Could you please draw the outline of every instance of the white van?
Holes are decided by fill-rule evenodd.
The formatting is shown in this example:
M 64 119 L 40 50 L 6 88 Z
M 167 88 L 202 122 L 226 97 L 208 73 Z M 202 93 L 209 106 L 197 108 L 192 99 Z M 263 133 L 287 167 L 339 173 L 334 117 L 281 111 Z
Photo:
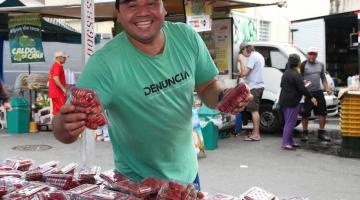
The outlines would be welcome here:
M 262 132 L 274 132 L 283 128 L 284 120 L 281 112 L 272 110 L 272 108 L 275 101 L 280 90 L 280 84 L 281 80 L 289 55 L 295 53 L 299 55 L 302 61 L 306 60 L 305 54 L 293 45 L 287 43 L 267 42 L 252 42 L 247 43 L 254 46 L 256 51 L 257 51 L 263 55 L 265 59 L 265 67 L 264 76 L 265 88 L 262 99 L 260 107 L 260 128 Z M 329 116 L 334 116 L 338 114 L 338 98 L 333 95 L 329 95 L 325 92 L 325 97 L 328 115 Z M 330 87 L 331 87 L 333 91 L 335 87 L 334 82 L 328 73 L 326 76 Z M 245 119 L 245 124 L 248 119 L 252 119 L 248 112 L 243 118 L 243 122 Z M 300 123 L 300 120 L 297 122 Z

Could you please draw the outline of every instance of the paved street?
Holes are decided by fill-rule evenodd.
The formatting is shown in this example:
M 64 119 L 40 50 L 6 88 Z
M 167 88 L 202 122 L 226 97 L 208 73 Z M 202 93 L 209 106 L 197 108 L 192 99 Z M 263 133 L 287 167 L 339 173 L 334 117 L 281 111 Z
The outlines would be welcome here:
M 353 159 L 340 157 L 332 155 L 328 155 L 310 150 L 300 149 L 294 152 L 285 151 L 280 149 L 281 138 L 280 134 L 268 135 L 264 134 L 261 142 L 246 142 L 242 141 L 242 137 L 230 138 L 220 140 L 218 149 L 213 151 L 207 151 L 207 158 L 199 159 L 200 170 L 200 174 L 203 190 L 212 193 L 220 192 L 229 194 L 238 195 L 253 186 L 259 186 L 283 198 L 296 196 L 301 197 L 306 197 L 312 200 L 350 200 L 359 199 L 360 193 L 360 159 Z M 0 134 L 0 160 L 13 156 L 19 155 L 33 159 L 39 163 L 41 163 L 52 160 L 58 160 L 62 163 L 77 162 L 81 161 L 81 149 L 80 142 L 69 145 L 65 145 L 56 141 L 51 133 L 45 132 L 34 134 L 11 135 L 5 134 L 3 130 Z M 109 142 L 98 142 L 96 148 L 96 154 L 97 164 L 101 166 L 104 170 L 113 168 L 112 155 L 111 146 Z M 30 152 L 12 150 L 12 146 L 38 144 L 51 145 L 51 150 Z M 338 132 L 339 128 L 336 121 L 333 125 L 328 125 L 328 130 L 332 132 Z M 312 125 L 311 128 L 315 129 L 317 125 Z

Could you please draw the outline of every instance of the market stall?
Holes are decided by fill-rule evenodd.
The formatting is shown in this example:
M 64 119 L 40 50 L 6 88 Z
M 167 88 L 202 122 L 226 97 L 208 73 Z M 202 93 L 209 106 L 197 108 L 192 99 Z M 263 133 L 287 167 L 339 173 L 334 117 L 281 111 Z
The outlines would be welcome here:
M 176 199 L 207 199 L 211 200 L 220 199 L 243 199 L 247 200 L 256 199 L 269 199 L 273 200 L 277 199 L 275 196 L 259 188 L 253 188 L 238 197 L 222 194 L 206 195 L 196 189 L 196 185 L 190 184 L 183 184 L 173 181 L 166 180 L 166 181 L 153 178 L 145 179 L 138 183 L 132 182 L 126 177 L 112 170 L 100 173 L 98 167 L 93 167 L 94 163 L 95 149 L 93 134 L 91 134 L 91 129 L 95 129 L 106 124 L 106 117 L 103 116 L 103 111 L 99 103 L 96 99 L 96 95 L 90 91 L 78 89 L 73 89 L 72 94 L 71 103 L 81 109 L 90 116 L 86 121 L 87 132 L 82 135 L 83 146 L 82 150 L 83 156 L 82 168 L 77 169 L 77 164 L 71 164 L 58 168 L 58 164 L 56 161 L 32 167 L 32 161 L 25 158 L 10 158 L 5 160 L 2 165 L 0 173 L 0 186 L 4 199 L 30 199 L 34 198 L 45 199 L 88 199 Z M 97 13 L 96 8 L 102 8 L 90 0 L 83 0 L 81 8 L 82 27 L 83 63 L 84 66 L 89 57 L 94 53 L 94 23 L 95 19 L 106 19 L 104 16 L 96 17 Z M 56 16 L 67 15 L 64 17 L 71 17 L 72 9 L 78 10 L 79 6 L 72 5 L 72 6 L 29 8 L 26 9 L 17 7 L 6 10 L 6 12 L 37 12 L 47 15 Z M 240 86 L 227 95 L 219 105 L 219 110 L 223 112 L 231 112 L 235 100 L 240 96 L 243 102 L 250 91 L 244 85 L 238 84 Z M 214 9 L 227 9 L 252 5 L 262 5 L 246 1 L 213 1 Z M 179 1 L 179 4 L 175 4 L 174 1 L 165 1 L 166 6 L 171 13 L 174 5 L 174 14 L 183 12 L 183 1 Z M 109 16 L 113 18 L 113 12 L 104 12 Z M 65 11 L 58 8 L 66 8 L 71 10 Z M 113 11 L 113 2 L 111 2 L 111 6 Z M 178 5 L 180 5 L 180 9 L 176 10 Z M 1 13 L 6 9 L 0 9 Z

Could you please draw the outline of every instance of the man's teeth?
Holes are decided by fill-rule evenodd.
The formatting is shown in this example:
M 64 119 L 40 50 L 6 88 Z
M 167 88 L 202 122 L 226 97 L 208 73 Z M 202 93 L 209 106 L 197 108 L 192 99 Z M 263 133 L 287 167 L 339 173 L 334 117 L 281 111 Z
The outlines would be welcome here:
M 138 22 L 137 21 L 136 26 L 141 27 L 148 27 L 153 23 L 151 21 L 148 21 L 144 22 Z

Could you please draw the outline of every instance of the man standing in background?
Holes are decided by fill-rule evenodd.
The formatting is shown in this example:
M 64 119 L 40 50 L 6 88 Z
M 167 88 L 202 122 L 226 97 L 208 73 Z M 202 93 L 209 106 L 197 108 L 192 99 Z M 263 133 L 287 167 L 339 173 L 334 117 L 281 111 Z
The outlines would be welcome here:
M 319 117 L 319 123 L 318 138 L 323 141 L 330 141 L 330 138 L 326 135 L 324 130 L 326 121 L 327 110 L 326 109 L 326 103 L 323 91 L 321 87 L 321 82 L 325 90 L 330 96 L 331 92 L 325 74 L 325 69 L 324 64 L 316 60 L 318 55 L 318 49 L 314 47 L 310 47 L 307 52 L 307 61 L 304 61 L 301 65 L 301 72 L 303 79 L 309 81 L 311 84 L 307 87 L 308 91 L 312 94 L 312 96 L 316 98 L 318 105 L 314 107 L 309 98 L 305 98 L 304 106 L 304 110 L 302 118 L 303 133 L 301 139 L 304 142 L 308 140 L 308 119 L 311 115 L 311 111 L 314 110 L 314 114 Z
M 10 103 L 8 102 L 9 98 L 8 92 L 6 90 L 3 85 L 1 79 L 0 82 L 0 106 L 3 105 L 5 109 L 5 110 L 10 112 L 12 109 L 12 107 Z
M 252 101 L 248 105 L 246 108 L 247 111 L 251 112 L 253 124 L 253 132 L 244 138 L 245 141 L 259 141 L 261 136 L 260 135 L 260 118 L 259 109 L 264 89 L 263 72 L 265 66 L 265 62 L 264 58 L 260 53 L 256 52 L 253 46 L 246 44 L 242 44 L 240 47 L 240 53 L 247 58 L 247 62 L 245 64 L 243 59 L 239 59 L 240 67 L 241 71 L 240 73 L 240 77 L 245 77 L 245 82 L 249 85 L 251 93 L 254 97 Z
M 52 66 L 50 70 L 49 85 L 49 97 L 51 98 L 52 102 L 52 114 L 55 115 L 60 111 L 61 106 L 65 104 L 66 102 L 66 83 L 64 70 L 63 65 L 65 63 L 68 56 L 63 52 L 55 52 L 55 61 Z

